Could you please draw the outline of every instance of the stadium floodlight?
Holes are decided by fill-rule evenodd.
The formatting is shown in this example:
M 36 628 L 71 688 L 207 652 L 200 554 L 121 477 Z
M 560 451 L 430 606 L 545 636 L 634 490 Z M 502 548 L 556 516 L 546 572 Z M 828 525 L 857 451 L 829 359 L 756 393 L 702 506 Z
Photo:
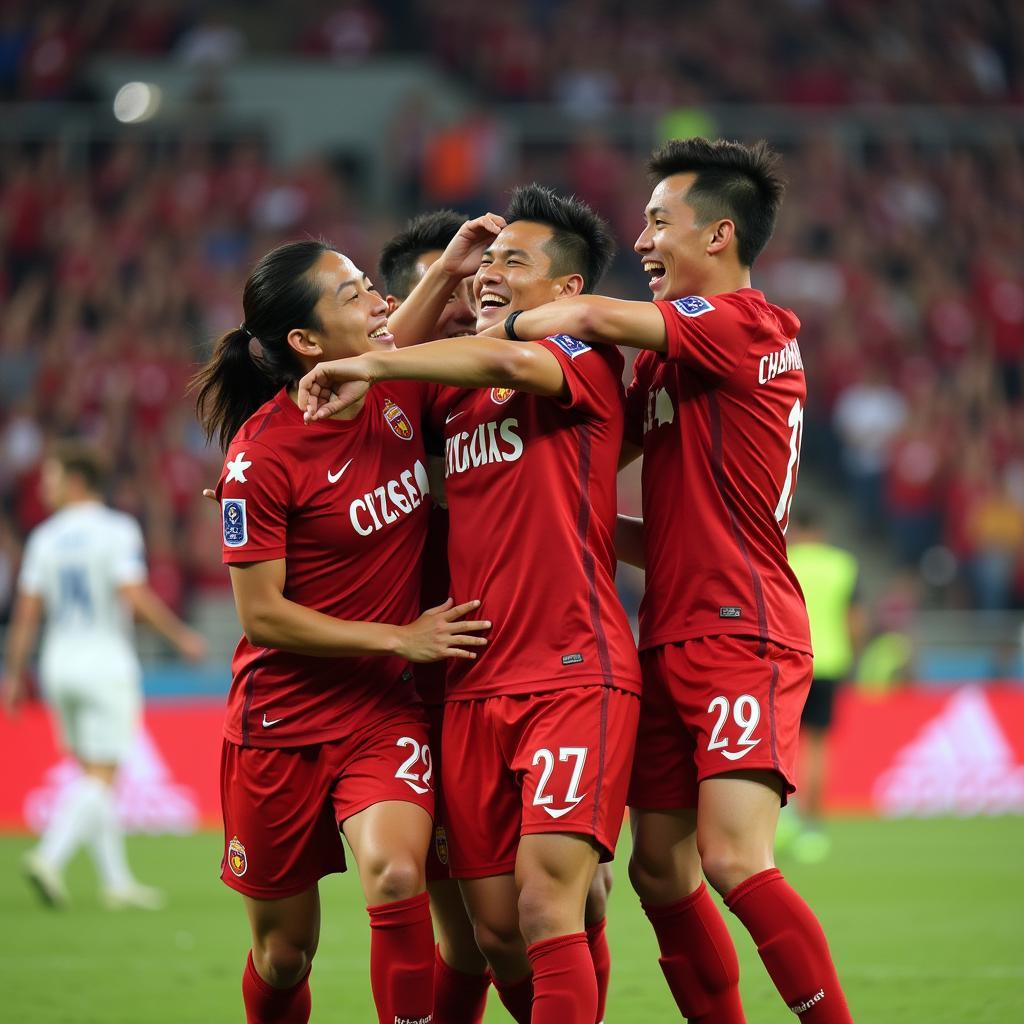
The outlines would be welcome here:
M 140 123 L 151 119 L 159 110 L 162 99 L 162 91 L 158 86 L 146 82 L 133 81 L 125 84 L 117 91 L 113 103 L 113 112 L 116 119 L 123 123 Z

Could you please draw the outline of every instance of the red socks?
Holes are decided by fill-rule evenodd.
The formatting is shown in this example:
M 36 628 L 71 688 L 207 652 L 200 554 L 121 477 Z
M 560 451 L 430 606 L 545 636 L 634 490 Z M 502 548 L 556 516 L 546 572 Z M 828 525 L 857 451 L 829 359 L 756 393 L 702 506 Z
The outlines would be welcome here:
M 643 908 L 655 931 L 661 953 L 659 961 L 671 992 L 682 1015 L 692 1024 L 745 1024 L 739 993 L 739 967 L 734 945 L 725 923 L 703 882 L 696 891 L 676 903 L 660 906 L 643 904 Z
M 725 896 L 725 903 L 741 921 L 753 937 L 766 968 L 781 996 L 803 1024 L 852 1024 L 852 1018 L 839 982 L 823 931 L 815 915 L 803 900 L 785 881 L 780 871 L 773 868 L 761 872 L 744 881 Z
M 307 1024 L 310 1015 L 311 999 L 308 981 L 309 973 L 296 985 L 287 989 L 279 989 L 272 986 L 258 975 L 250 951 L 242 980 L 242 991 L 247 1024 Z
M 491 975 L 491 979 L 502 1003 L 517 1024 L 531 1024 L 534 988 L 532 974 L 528 974 L 523 978 L 514 982 L 504 982 Z
M 531 1024 L 595 1024 L 598 1001 L 595 972 L 585 931 L 536 942 L 529 946 L 527 952 L 533 971 L 534 1000 Z
M 448 965 L 443 959 L 438 945 L 435 950 L 433 1019 L 432 1024 L 481 1024 L 491 979 L 489 974 L 477 975 L 467 974 Z
M 597 983 L 598 1001 L 595 1019 L 597 1024 L 603 1024 L 609 984 L 611 965 L 611 957 L 606 935 L 606 917 L 586 929 L 586 934 Z
M 429 1024 L 432 1012 L 434 963 L 434 943 L 428 897 L 426 892 L 412 898 L 367 908 L 371 926 L 370 969 L 371 986 L 380 1024 Z

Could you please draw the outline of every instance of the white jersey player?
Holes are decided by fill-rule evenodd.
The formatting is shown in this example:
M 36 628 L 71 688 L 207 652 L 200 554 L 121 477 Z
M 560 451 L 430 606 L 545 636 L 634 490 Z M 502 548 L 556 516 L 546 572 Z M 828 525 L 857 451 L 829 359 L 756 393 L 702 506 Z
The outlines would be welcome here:
M 25 873 L 46 901 L 59 907 L 68 901 L 61 871 L 79 845 L 88 844 L 101 879 L 104 901 L 109 907 L 134 906 L 155 909 L 163 900 L 158 892 L 136 882 L 128 867 L 114 803 L 113 784 L 117 768 L 129 752 L 141 710 L 141 670 L 132 639 L 133 613 L 144 619 L 174 644 L 183 656 L 197 660 L 205 655 L 205 641 L 176 617 L 147 584 L 143 540 L 137 521 L 102 504 L 100 462 L 88 448 L 71 443 L 62 445 L 44 463 L 42 479 L 45 500 L 58 511 L 30 534 L 23 561 L 8 645 L 3 693 L 5 705 L 13 712 L 25 693 L 25 664 L 45 615 L 39 670 L 43 693 L 55 712 L 65 744 L 82 766 L 83 774 L 60 802 L 38 846 L 26 856 Z

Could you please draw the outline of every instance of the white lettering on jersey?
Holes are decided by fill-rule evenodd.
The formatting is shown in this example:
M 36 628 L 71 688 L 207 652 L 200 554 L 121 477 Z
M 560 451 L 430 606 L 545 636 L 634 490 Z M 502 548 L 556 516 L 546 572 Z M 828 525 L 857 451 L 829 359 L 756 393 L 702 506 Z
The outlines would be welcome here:
M 781 350 L 762 356 L 759 362 L 759 370 L 758 379 L 760 384 L 766 384 L 779 375 L 791 371 L 804 369 L 801 354 L 796 339 L 789 341 Z
M 656 391 L 648 392 L 645 414 L 644 433 L 648 432 L 657 426 L 668 425 L 675 421 L 675 408 L 671 397 L 665 388 L 661 388 Z
M 426 468 L 418 459 L 414 467 L 406 470 L 396 479 L 390 480 L 351 502 L 349 509 L 350 520 L 355 531 L 362 536 L 368 536 L 386 526 L 394 523 L 420 506 L 424 498 L 430 492 Z
M 521 458 L 525 445 L 516 430 L 519 426 L 517 418 L 509 418 L 500 422 L 492 421 L 480 424 L 471 432 L 457 433 L 446 439 L 445 470 L 446 477 L 465 472 L 471 468 L 499 462 L 514 462 Z

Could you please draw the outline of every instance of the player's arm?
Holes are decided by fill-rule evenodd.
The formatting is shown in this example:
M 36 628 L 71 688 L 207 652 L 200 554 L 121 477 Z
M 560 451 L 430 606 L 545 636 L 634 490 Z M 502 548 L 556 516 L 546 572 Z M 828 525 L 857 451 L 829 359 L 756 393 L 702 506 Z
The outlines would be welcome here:
M 174 613 L 151 587 L 145 582 L 123 583 L 119 589 L 121 597 L 131 609 L 136 618 L 144 622 L 169 641 L 186 660 L 195 662 L 203 660 L 207 654 L 207 645 L 203 636 L 191 628 Z
M 404 302 L 388 319 L 388 328 L 399 348 L 417 344 L 431 336 L 447 302 L 463 279 L 476 273 L 479 267 L 482 254 L 505 225 L 504 219 L 497 214 L 489 213 L 481 217 L 465 222 L 439 259 L 430 266 Z
M 482 647 L 487 640 L 475 634 L 490 627 L 490 622 L 462 618 L 480 605 L 478 600 L 455 606 L 450 598 L 444 605 L 426 611 L 414 622 L 407 625 L 341 620 L 293 602 L 284 596 L 286 565 L 284 558 L 266 561 L 230 565 L 230 577 L 241 624 L 247 638 L 255 645 L 319 657 L 396 656 L 415 662 L 428 662 L 450 657 L 472 659 L 477 655 L 467 648 Z
M 589 342 L 623 346 L 667 352 L 668 342 L 665 321 L 657 306 L 650 302 L 624 300 L 595 295 L 578 295 L 520 312 L 512 327 L 518 338 L 539 338 L 558 333 L 565 333 Z M 486 334 L 501 338 L 508 338 L 503 323 L 486 330 Z
M 27 691 L 26 670 L 28 659 L 38 634 L 43 612 L 43 603 L 41 595 L 24 591 L 19 591 L 8 633 L 5 659 L 2 700 L 7 713 L 13 713 L 24 698 Z
M 504 341 L 494 338 L 477 336 L 436 341 L 395 351 L 367 353 L 356 357 L 320 363 L 299 382 L 298 403 L 308 419 L 323 419 L 342 411 L 365 395 L 367 388 L 376 382 L 395 379 L 419 380 L 470 389 L 489 387 L 506 387 L 547 397 L 565 398 L 569 392 L 562 365 L 554 354 L 542 345 Z

